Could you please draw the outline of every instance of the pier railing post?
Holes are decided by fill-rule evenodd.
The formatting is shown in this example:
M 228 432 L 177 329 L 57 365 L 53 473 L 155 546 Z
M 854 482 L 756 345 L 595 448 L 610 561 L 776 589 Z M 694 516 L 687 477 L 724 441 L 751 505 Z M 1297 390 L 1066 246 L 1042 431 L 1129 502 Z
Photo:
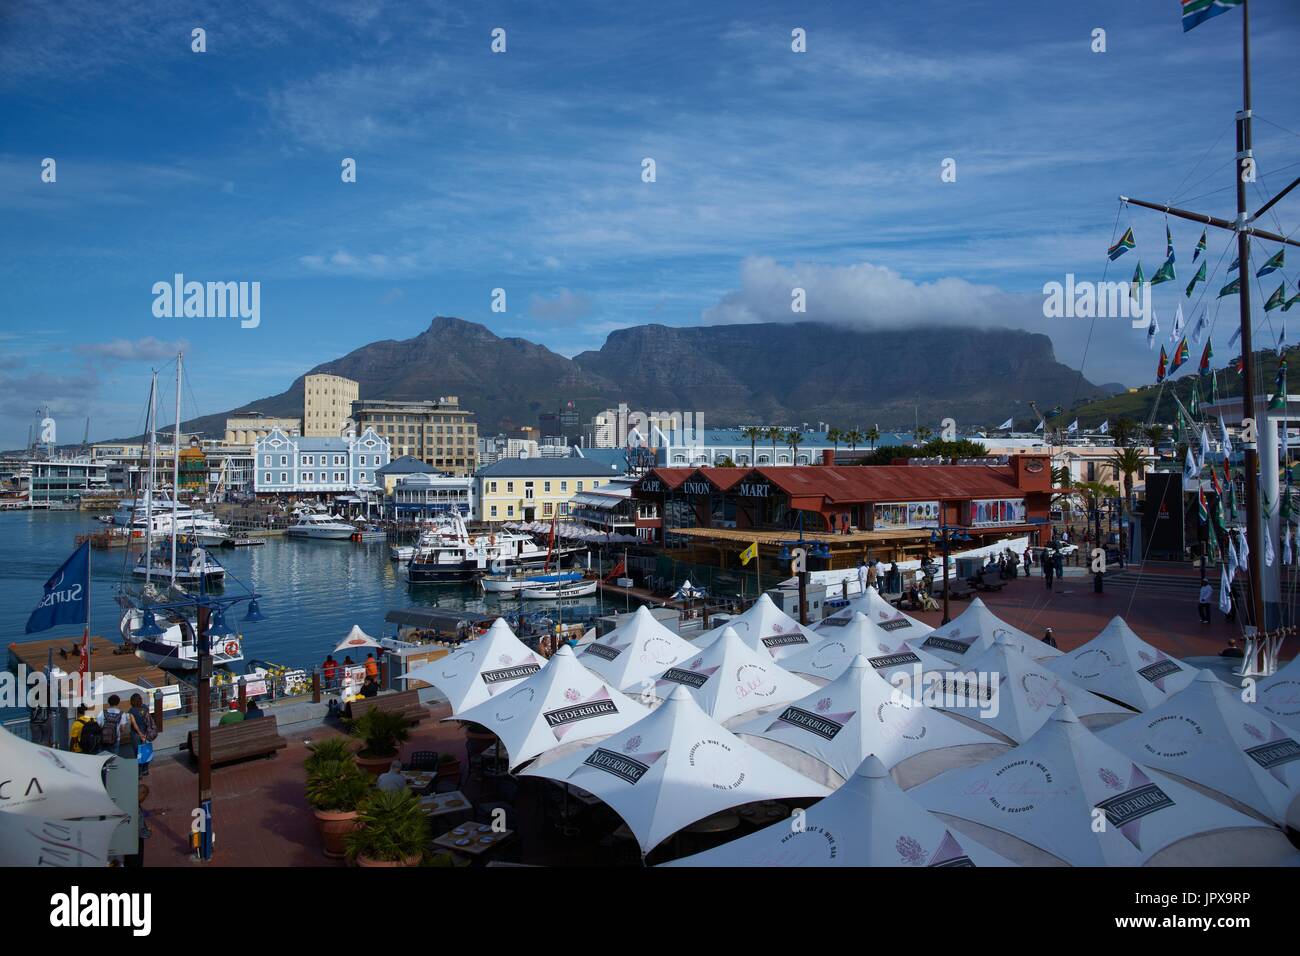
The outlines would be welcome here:
M 238 680 L 238 710 L 242 713 L 246 711 L 247 703 L 247 687 L 244 678 L 241 676 Z
M 153 699 L 154 721 L 157 729 L 160 733 L 164 728 L 163 697 L 161 689 L 155 689 Z
M 321 703 L 321 676 L 319 670 L 313 670 L 311 682 L 312 703 L 317 704 Z

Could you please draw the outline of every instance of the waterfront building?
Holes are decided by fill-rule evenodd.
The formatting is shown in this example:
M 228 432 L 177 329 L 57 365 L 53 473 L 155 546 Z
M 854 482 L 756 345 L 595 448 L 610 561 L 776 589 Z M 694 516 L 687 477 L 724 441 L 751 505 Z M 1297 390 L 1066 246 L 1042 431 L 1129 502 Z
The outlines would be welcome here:
M 355 401 L 352 406 L 352 418 L 359 432 L 371 427 L 378 436 L 387 440 L 394 456 L 411 455 L 446 473 L 468 476 L 473 474 L 477 466 L 477 426 L 471 419 L 473 413 L 461 407 L 457 396 L 445 396 L 436 400 L 409 402 L 368 399 Z
M 395 476 L 389 495 L 394 516 L 400 519 L 427 518 L 449 513 L 456 513 L 467 519 L 472 518 L 475 513 L 475 495 L 476 479 L 472 476 L 453 476 L 431 471 L 407 473 Z
M 959 464 L 899 464 L 884 466 L 841 466 L 701 468 L 653 468 L 631 487 L 637 501 L 657 508 L 660 516 L 652 540 L 667 547 L 697 549 L 698 560 L 739 567 L 738 554 L 756 540 L 762 558 L 779 571 L 778 553 L 800 537 L 826 551 L 810 558 L 809 570 L 851 568 L 868 556 L 901 560 L 935 552 L 929 536 L 941 524 L 960 527 L 975 540 L 970 548 L 1039 532 L 1047 524 L 1052 488 L 1050 458 L 1045 455 L 1021 455 L 1003 459 L 979 459 Z
M 648 542 L 655 540 L 659 526 L 659 513 L 656 503 L 637 500 L 632 494 L 632 489 L 639 479 L 632 474 L 613 478 L 597 487 L 575 493 L 569 503 L 569 520 L 602 533 L 634 535 Z
M 276 429 L 288 436 L 302 435 L 302 420 L 297 418 L 267 416 L 260 413 L 251 413 L 241 416 L 226 419 L 224 442 L 228 445 L 251 446 L 260 440 L 269 436 L 272 430 Z
M 389 442 L 368 427 L 359 436 L 323 437 L 292 436 L 275 429 L 255 444 L 254 492 L 258 494 L 337 494 L 377 490 L 379 486 L 376 472 L 390 461 Z
M 479 520 L 491 523 L 546 520 L 569 517 L 571 500 L 578 493 L 602 487 L 625 471 L 604 461 L 572 456 L 561 458 L 532 458 L 502 459 L 479 470 L 476 475 Z
M 334 374 L 317 373 L 306 375 L 304 379 L 304 412 L 302 422 L 302 434 L 306 437 L 336 437 L 343 434 L 350 418 L 353 404 L 359 397 L 359 382 Z
M 65 501 L 77 499 L 83 494 L 109 491 L 105 465 L 101 462 L 94 462 L 88 457 L 63 459 L 33 460 L 26 463 L 29 473 L 28 486 L 29 498 L 33 501 Z

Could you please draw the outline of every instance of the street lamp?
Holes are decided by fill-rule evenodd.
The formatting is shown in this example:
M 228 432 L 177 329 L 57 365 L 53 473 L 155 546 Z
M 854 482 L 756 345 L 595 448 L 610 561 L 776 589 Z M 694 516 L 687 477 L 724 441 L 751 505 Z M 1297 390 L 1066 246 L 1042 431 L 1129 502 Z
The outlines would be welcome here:
M 950 623 L 949 600 L 949 564 L 950 546 L 952 541 L 964 542 L 974 540 L 962 526 L 950 526 L 945 523 L 932 530 L 931 539 L 932 543 L 942 546 L 943 558 L 943 625 Z

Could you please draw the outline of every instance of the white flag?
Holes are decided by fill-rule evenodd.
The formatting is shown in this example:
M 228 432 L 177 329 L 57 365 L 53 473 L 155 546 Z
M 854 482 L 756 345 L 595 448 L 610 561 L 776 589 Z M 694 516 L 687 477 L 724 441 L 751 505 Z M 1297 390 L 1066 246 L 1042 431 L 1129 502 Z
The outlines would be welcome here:
M 1013 419 L 1009 417 L 1006 421 L 999 426 L 999 429 L 1011 429 L 1013 426 Z
M 1219 422 L 1221 433 L 1222 450 L 1225 461 L 1231 458 L 1232 447 L 1228 431 L 1224 422 L 1222 414 L 1219 414 Z
M 1197 480 L 1200 469 L 1196 464 L 1190 445 L 1186 453 L 1184 477 L 1186 483 L 1190 483 Z
M 1072 434 L 1077 433 L 1079 429 L 1079 424 L 1076 418 L 1067 428 L 1067 433 Z
M 1170 343 L 1176 345 L 1183 331 L 1185 322 L 1181 306 L 1181 303 L 1177 307 L 1176 313 L 1170 335 Z
M 1247 535 L 1244 528 L 1239 531 L 1238 558 L 1239 564 L 1241 568 L 1248 571 L 1249 567 L 1248 562 L 1250 551 Z
M 1227 343 L 1230 349 L 1239 339 L 1241 335 L 1241 329 L 1239 324 Z
M 1226 549 L 1227 575 L 1229 579 L 1234 578 L 1240 567 L 1235 547 L 1233 543 L 1233 537 L 1231 532 L 1227 536 Z
M 1192 341 L 1194 345 L 1199 345 L 1206 328 L 1207 313 L 1203 311 L 1193 328 L 1192 337 Z
M 1108 434 L 1108 419 L 1099 426 L 1099 432 L 1102 434 Z
M 1044 425 L 1044 421 L 1040 419 L 1040 421 L 1033 431 L 1039 431 L 1043 430 Z
M 1293 563 L 1292 536 L 1292 531 L 1291 527 L 1288 523 L 1285 527 L 1283 554 L 1283 565 L 1289 565 Z
M 1275 554 L 1271 538 L 1271 533 L 1267 521 L 1264 525 L 1264 559 L 1266 567 L 1272 567 L 1275 559 Z
M 1211 449 L 1208 434 L 1208 429 L 1203 427 L 1201 432 L 1200 453 L 1200 464 L 1202 468 L 1206 466 Z
M 1230 590 L 1231 572 L 1221 573 L 1221 578 L 1219 602 L 1220 610 L 1225 614 L 1230 614 L 1232 605 Z
M 1154 348 L 1156 337 L 1159 331 L 1159 324 L 1153 307 L 1151 310 L 1151 320 L 1148 327 L 1147 340 L 1149 350 Z

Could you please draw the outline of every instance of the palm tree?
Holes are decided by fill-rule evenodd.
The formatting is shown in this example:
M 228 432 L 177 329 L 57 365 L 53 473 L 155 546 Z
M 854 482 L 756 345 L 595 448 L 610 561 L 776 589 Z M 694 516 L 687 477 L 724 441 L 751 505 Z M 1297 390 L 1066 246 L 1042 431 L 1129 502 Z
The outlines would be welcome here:
M 1110 430 L 1110 434 L 1116 446 L 1121 447 L 1130 445 L 1138 435 L 1138 426 L 1130 418 L 1120 417 Z
M 1117 451 L 1111 458 L 1111 462 L 1115 469 L 1117 477 L 1123 477 L 1124 496 L 1120 519 L 1120 546 L 1122 554 L 1126 546 L 1125 523 L 1124 518 L 1126 510 L 1132 510 L 1133 478 L 1135 474 L 1144 473 L 1147 463 L 1142 451 L 1136 447 L 1128 446 Z
M 784 439 L 791 449 L 792 453 L 792 465 L 797 463 L 797 454 L 799 445 L 803 442 L 805 437 L 799 430 L 791 430 L 785 434 Z
M 1154 424 L 1143 427 L 1143 434 L 1150 445 L 1154 448 L 1167 437 L 1166 427 L 1163 425 Z
M 750 440 L 751 444 L 751 454 L 749 464 L 752 467 L 756 465 L 756 441 L 764 437 L 766 431 L 760 426 L 748 426 L 742 430 L 742 435 Z
M 1053 467 L 1051 471 L 1053 488 L 1065 490 L 1052 496 L 1051 503 L 1056 504 L 1071 496 L 1070 490 L 1073 486 L 1073 480 L 1068 466 Z
M 864 435 L 856 428 L 847 432 L 843 435 L 843 439 L 850 445 L 851 450 L 855 451 L 858 444 L 864 440 Z
M 866 431 L 865 437 L 869 442 L 873 451 L 875 450 L 876 443 L 880 437 L 880 432 L 877 426 L 874 425 Z
M 926 444 L 933 433 L 931 429 L 927 426 L 918 426 L 915 431 L 915 437 L 919 444 L 923 445 Z
M 826 437 L 833 445 L 835 453 L 838 454 L 838 445 L 844 438 L 844 433 L 837 427 L 830 427 L 826 433 Z
M 769 426 L 766 430 L 766 437 L 772 442 L 772 464 L 776 465 L 776 451 L 778 441 L 783 441 L 785 433 L 784 430 L 777 426 Z

